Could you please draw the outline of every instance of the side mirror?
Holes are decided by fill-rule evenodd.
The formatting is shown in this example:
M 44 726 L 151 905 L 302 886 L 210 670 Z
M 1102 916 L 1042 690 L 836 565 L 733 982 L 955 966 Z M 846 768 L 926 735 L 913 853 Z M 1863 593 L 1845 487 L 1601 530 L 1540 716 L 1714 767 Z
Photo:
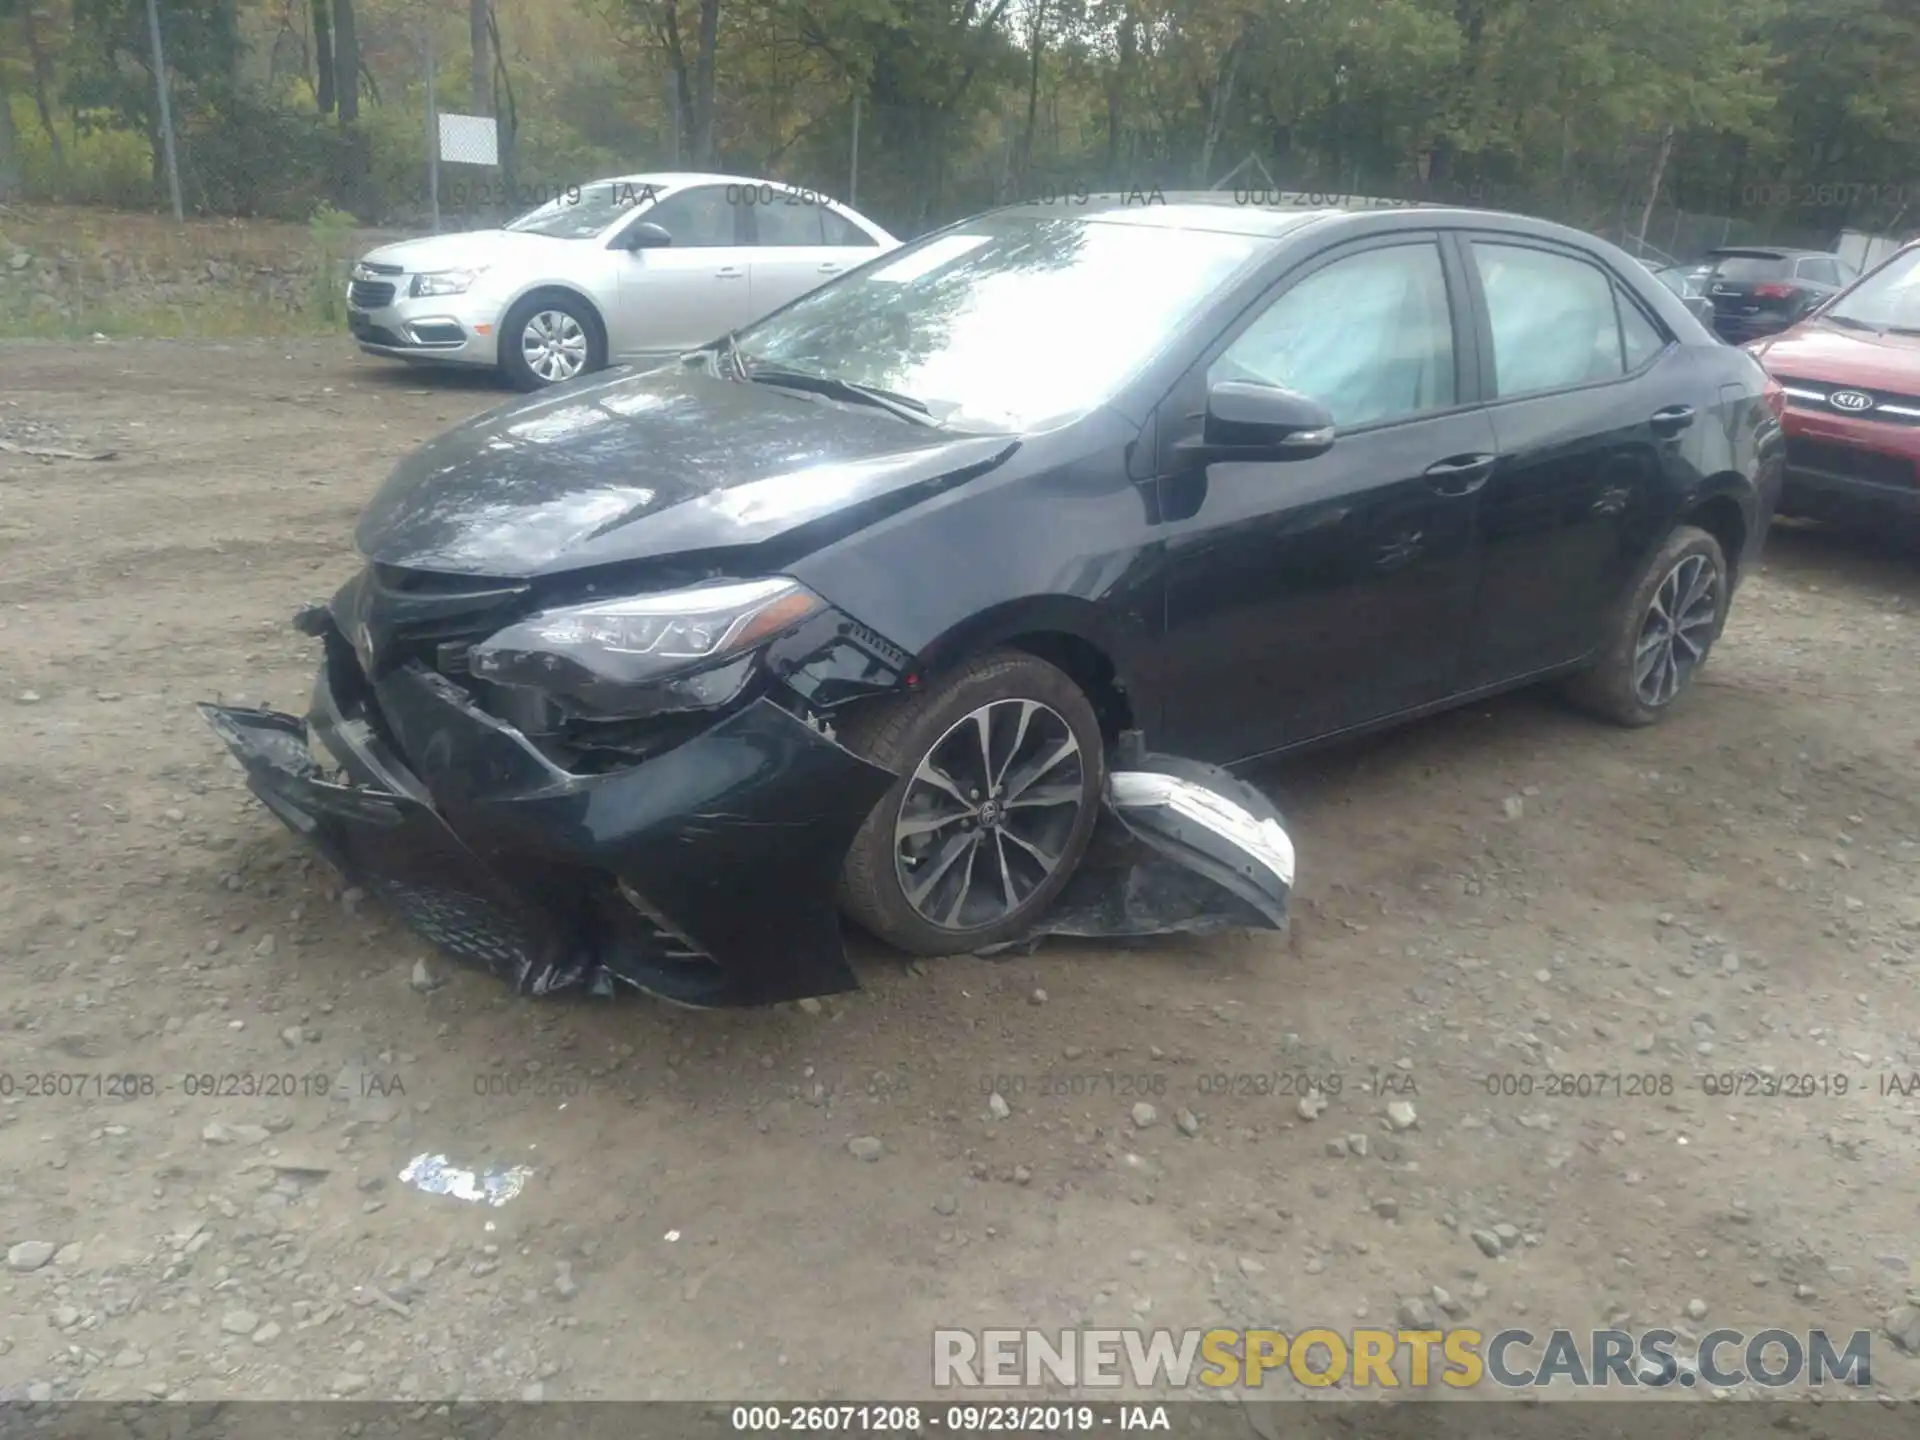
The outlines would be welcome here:
M 613 240 L 611 248 L 628 251 L 667 247 L 673 245 L 673 238 L 665 228 L 653 222 L 641 221 L 628 227 Z
M 1196 448 L 1205 452 L 1206 459 L 1257 459 L 1280 460 L 1310 458 L 1327 452 L 1336 440 L 1335 418 L 1321 401 L 1282 387 L 1246 381 L 1219 381 L 1209 387 L 1203 435 Z

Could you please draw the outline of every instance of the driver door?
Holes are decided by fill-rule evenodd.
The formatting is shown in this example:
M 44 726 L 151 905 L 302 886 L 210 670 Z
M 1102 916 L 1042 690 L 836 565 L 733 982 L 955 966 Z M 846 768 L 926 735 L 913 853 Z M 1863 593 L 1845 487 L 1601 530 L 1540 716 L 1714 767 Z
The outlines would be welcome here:
M 613 360 L 668 358 L 708 342 L 755 318 L 750 281 L 752 249 L 739 187 L 715 183 L 674 191 L 637 215 L 631 223 L 649 222 L 661 226 L 674 238 L 671 246 L 618 252 L 617 311 L 609 320 L 609 349 Z
M 1478 405 L 1475 339 L 1457 257 L 1431 234 L 1364 242 L 1318 257 L 1251 306 L 1173 390 L 1155 417 L 1167 585 L 1162 749 L 1218 763 L 1230 763 L 1439 701 L 1452 693 L 1467 640 L 1480 561 L 1475 512 L 1497 448 L 1490 420 Z M 1225 379 L 1278 384 L 1322 401 L 1334 415 L 1338 437 L 1325 454 L 1302 459 L 1184 462 L 1179 446 L 1202 432 L 1209 385 Z

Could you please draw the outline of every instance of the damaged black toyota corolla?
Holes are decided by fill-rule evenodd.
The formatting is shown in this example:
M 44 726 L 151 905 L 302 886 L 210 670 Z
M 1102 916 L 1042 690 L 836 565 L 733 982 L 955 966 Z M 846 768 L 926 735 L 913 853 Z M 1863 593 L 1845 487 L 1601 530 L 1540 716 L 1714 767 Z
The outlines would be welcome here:
M 916 954 L 991 952 L 1051 934 L 1118 935 L 1284 924 L 1293 847 L 1273 806 L 1221 767 L 1551 675 L 1626 724 L 1657 720 L 1688 688 L 1765 533 L 1778 483 L 1778 409 L 1757 363 L 1710 338 L 1678 301 L 1611 245 L 1553 225 L 1466 211 L 1240 208 L 1215 197 L 999 211 L 894 251 L 671 367 L 590 377 L 457 426 L 403 462 L 360 520 L 361 574 L 296 622 L 326 650 L 308 717 L 205 706 L 266 805 L 439 944 L 533 992 L 628 985 L 687 1005 L 753 1005 L 851 989 L 840 917 Z

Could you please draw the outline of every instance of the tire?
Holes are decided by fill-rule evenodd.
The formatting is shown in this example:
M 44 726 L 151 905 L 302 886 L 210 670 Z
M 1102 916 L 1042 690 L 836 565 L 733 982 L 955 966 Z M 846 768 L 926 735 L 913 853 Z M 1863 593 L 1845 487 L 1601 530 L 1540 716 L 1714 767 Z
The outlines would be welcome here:
M 501 324 L 499 335 L 499 369 L 516 389 L 531 392 L 604 368 L 607 362 L 607 343 L 598 315 L 585 301 L 574 295 L 544 292 L 527 296 L 513 306 Z M 570 359 L 577 351 L 579 368 L 566 373 L 543 375 L 528 353 L 530 331 L 539 326 L 538 335 L 552 337 L 548 352 L 558 359 Z
M 843 745 L 899 776 L 862 825 L 844 862 L 840 890 L 841 909 L 862 928 L 896 948 L 918 955 L 957 955 L 1022 936 L 1064 887 L 1084 853 L 1098 819 L 1105 783 L 1104 741 L 1091 703 L 1074 681 L 1051 664 L 1022 652 L 1001 650 L 981 655 L 937 679 L 926 691 L 850 714 L 837 735 Z M 925 763 L 967 792 L 984 791 L 986 826 L 961 818 L 973 800 L 956 801 L 944 787 L 922 778 Z M 1000 788 L 970 783 L 983 768 L 977 718 L 986 715 Z M 1048 765 L 1042 761 L 1064 750 L 1069 736 L 1077 750 Z M 904 821 L 923 832 L 900 837 L 895 827 Z M 1028 803 L 999 808 L 1023 789 Z M 963 853 L 946 853 L 957 840 Z
M 1691 688 L 1725 622 L 1730 595 L 1726 558 L 1716 538 L 1696 526 L 1677 526 L 1648 564 L 1621 610 L 1613 617 L 1603 657 L 1591 668 L 1569 679 L 1566 690 L 1575 703 L 1600 717 L 1628 727 L 1643 727 L 1662 721 Z M 1698 595 L 1684 612 L 1679 639 L 1666 639 L 1672 627 L 1660 618 L 1677 600 L 1684 601 L 1704 576 L 1711 588 L 1709 595 Z M 1653 655 L 1648 675 L 1640 676 L 1637 669 Z

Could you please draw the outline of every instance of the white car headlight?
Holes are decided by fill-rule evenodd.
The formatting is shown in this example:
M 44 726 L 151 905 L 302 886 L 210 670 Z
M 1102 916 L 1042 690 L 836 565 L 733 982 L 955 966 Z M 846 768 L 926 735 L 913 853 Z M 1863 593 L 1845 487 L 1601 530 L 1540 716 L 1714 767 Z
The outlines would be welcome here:
M 452 295 L 465 293 L 486 267 L 475 267 L 417 274 L 413 279 L 410 292 L 413 297 Z
M 725 582 L 545 611 L 504 629 L 473 647 L 468 656 L 471 673 L 480 679 L 527 686 L 588 701 L 597 709 L 626 712 L 709 708 L 736 697 L 748 679 L 751 652 L 826 608 L 824 601 L 793 580 L 779 577 L 748 581 Z

